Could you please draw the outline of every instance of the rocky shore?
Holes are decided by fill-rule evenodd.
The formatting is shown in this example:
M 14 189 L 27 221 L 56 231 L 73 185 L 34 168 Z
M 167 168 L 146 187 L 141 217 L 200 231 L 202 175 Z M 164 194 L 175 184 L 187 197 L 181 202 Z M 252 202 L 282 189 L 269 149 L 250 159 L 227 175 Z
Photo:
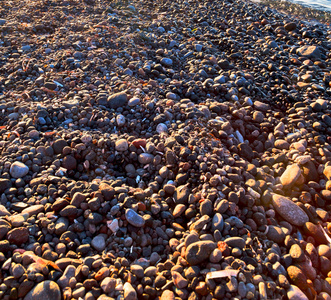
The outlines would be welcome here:
M 325 24 L 313 25 L 263 6 L 239 0 L 199 1 L 181 1 L 31 0 L 27 1 L 2 1 L 0 8 L 0 300 L 42 300 L 181 299 L 250 299 L 331 300 L 331 183 L 330 30 Z

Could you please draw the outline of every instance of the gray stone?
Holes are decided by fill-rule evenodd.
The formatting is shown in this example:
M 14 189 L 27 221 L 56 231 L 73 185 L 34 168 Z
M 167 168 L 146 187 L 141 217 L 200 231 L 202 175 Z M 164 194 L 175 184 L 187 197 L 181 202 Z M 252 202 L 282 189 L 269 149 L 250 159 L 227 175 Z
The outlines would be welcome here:
M 128 98 L 127 94 L 125 92 L 121 92 L 112 95 L 108 97 L 107 101 L 107 105 L 111 108 L 116 109 L 125 105 L 126 105 Z
M 115 146 L 116 151 L 123 152 L 127 150 L 128 148 L 128 144 L 127 140 L 123 139 L 120 139 L 116 141 Z
M 212 221 L 212 229 L 213 231 L 218 230 L 221 232 L 223 230 L 224 226 L 224 219 L 223 217 L 220 213 L 216 213 L 213 218 Z
M 101 235 L 97 235 L 99 236 L 94 237 L 91 242 L 92 247 L 96 249 L 98 251 L 103 251 L 105 249 L 106 245 L 105 238 Z
M 240 237 L 231 237 L 224 240 L 224 242 L 229 246 L 233 248 L 237 248 L 242 249 L 245 247 L 245 243 L 246 244 L 244 239 Z
M 29 170 L 28 165 L 27 167 L 24 163 L 17 161 L 13 163 L 10 168 L 10 175 L 15 178 L 21 178 L 28 174 Z
M 127 209 L 125 213 L 126 220 L 132 225 L 136 227 L 143 227 L 145 225 L 145 221 L 142 216 L 141 216 L 132 209 Z
M 297 50 L 297 54 L 301 56 L 303 56 L 309 58 L 319 58 L 321 57 L 321 53 L 318 47 L 316 46 L 310 46 L 307 45 L 303 46 L 298 49 Z
M 168 58 L 162 58 L 161 61 L 162 64 L 168 67 L 172 65 L 173 63 L 172 59 Z
M 305 223 L 309 221 L 309 218 L 305 212 L 298 206 L 292 201 L 286 197 L 275 194 L 273 194 L 272 197 L 272 203 L 276 211 L 287 221 L 293 225 L 299 226 L 303 226 Z

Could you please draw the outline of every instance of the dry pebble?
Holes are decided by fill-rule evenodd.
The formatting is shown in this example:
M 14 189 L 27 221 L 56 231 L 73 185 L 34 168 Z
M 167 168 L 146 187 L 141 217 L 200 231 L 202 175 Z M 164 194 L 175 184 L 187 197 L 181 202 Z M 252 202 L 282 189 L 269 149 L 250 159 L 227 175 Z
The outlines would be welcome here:
M 0 299 L 84 299 L 89 300 L 138 299 L 329 299 L 331 292 L 330 236 L 331 170 L 331 148 L 329 28 L 326 24 L 308 22 L 257 3 L 242 1 L 120 1 L 32 1 L 28 2 L 8 1 L 0 8 L 0 152 Z

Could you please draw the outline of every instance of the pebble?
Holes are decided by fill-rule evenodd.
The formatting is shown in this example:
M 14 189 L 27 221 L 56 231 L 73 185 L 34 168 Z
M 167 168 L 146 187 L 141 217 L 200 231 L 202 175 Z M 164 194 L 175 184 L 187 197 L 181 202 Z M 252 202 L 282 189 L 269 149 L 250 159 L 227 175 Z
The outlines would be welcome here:
M 302 226 L 307 222 L 309 221 L 309 217 L 307 215 L 302 209 L 289 199 L 280 195 L 274 194 L 272 196 L 272 202 L 273 206 L 278 213 L 287 221 L 291 224 L 294 225 L 298 226 Z
M 116 142 L 115 147 L 116 151 L 123 152 L 127 150 L 128 150 L 128 143 L 125 139 L 121 139 L 117 141 Z
M 96 249 L 98 251 L 103 251 L 105 249 L 106 245 L 105 238 L 101 235 L 97 235 L 99 236 L 95 236 L 92 240 L 91 243 L 92 247 Z
M 29 167 L 24 164 L 24 163 L 17 161 L 13 163 L 10 168 L 10 175 L 14 178 L 21 178 L 28 174 L 29 170 Z
M 301 170 L 299 166 L 297 164 L 293 164 L 293 165 L 287 167 L 287 168 L 280 178 L 280 181 L 284 188 L 289 188 L 296 183 L 301 174 Z
M 125 216 L 127 221 L 132 225 L 136 227 L 143 227 L 145 225 L 145 221 L 142 216 L 141 216 L 135 212 L 135 211 L 131 209 L 127 209 L 125 212 Z

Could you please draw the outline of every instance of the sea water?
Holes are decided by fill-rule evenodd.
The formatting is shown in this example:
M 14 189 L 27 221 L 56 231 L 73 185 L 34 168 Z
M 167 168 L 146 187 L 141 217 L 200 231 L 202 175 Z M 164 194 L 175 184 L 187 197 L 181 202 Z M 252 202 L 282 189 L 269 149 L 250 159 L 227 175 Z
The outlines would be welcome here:
M 291 0 L 291 2 L 300 4 L 306 6 L 312 7 L 313 8 L 322 10 L 331 12 L 331 0 Z

